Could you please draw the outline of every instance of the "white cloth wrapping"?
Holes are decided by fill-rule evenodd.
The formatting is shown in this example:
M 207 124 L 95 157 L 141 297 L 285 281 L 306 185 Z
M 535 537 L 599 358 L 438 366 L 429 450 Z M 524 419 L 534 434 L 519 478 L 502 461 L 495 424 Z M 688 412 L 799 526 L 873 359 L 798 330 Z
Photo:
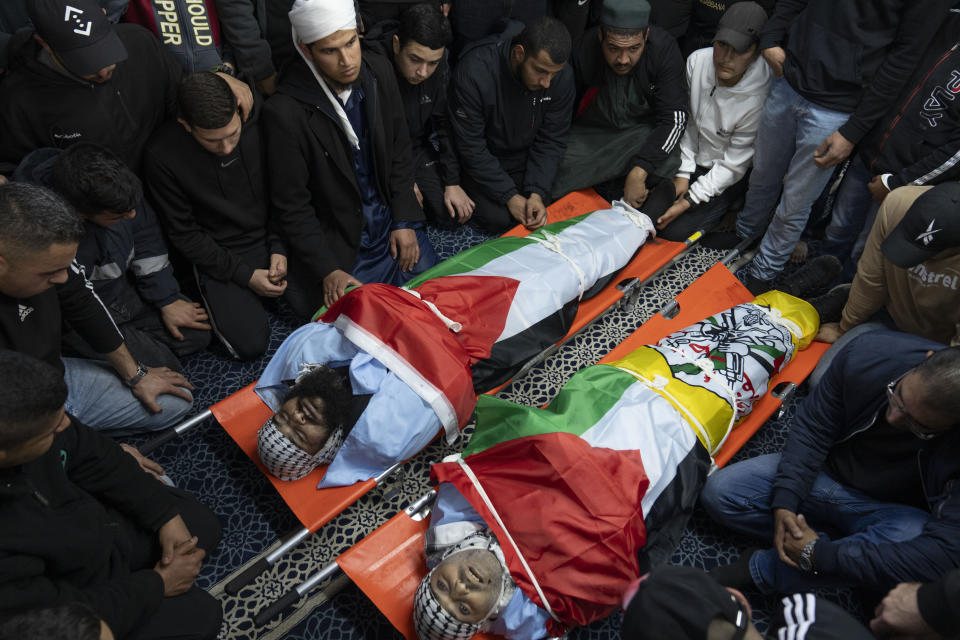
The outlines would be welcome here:
M 292 27 L 292 35 L 294 46 L 314 75 L 331 104 L 352 147 L 359 150 L 358 138 L 340 102 L 320 74 L 311 60 L 300 47 L 301 42 L 308 45 L 329 36 L 338 31 L 357 29 L 356 15 L 353 0 L 296 0 L 288 14 Z

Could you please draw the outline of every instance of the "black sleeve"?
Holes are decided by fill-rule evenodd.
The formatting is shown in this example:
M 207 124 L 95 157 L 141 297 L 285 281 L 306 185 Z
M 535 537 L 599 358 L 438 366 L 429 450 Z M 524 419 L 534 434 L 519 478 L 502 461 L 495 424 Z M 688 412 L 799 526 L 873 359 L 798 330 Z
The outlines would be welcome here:
M 773 483 L 771 509 L 784 508 L 796 513 L 802 500 L 807 496 L 824 464 L 830 449 L 837 439 L 839 430 L 845 422 L 843 393 L 846 363 L 853 350 L 848 346 L 838 354 L 813 392 L 800 403 L 794 423 L 789 433 Z
M 524 190 L 527 194 L 536 193 L 544 197 L 550 194 L 557 171 L 565 150 L 569 131 L 571 125 L 575 90 L 572 67 L 565 65 L 553 80 L 557 89 L 546 107 L 542 122 L 529 149 L 524 177 Z
M 960 155 L 960 126 L 951 130 L 950 139 L 944 144 L 934 149 L 929 154 L 924 155 L 911 165 L 902 168 L 895 172 L 889 180 L 889 186 L 891 190 L 909 184 L 928 184 L 956 180 L 960 174 L 960 164 L 957 159 Z
M 453 141 L 453 136 L 451 128 L 448 95 L 450 75 L 449 67 L 444 61 L 437 73 L 442 74 L 439 79 L 432 116 L 433 127 L 439 141 L 440 165 L 440 173 L 444 186 L 460 185 L 460 169 Z
M 254 269 L 241 261 L 228 250 L 219 245 L 211 235 L 197 223 L 193 213 L 193 205 L 177 176 L 178 169 L 189 171 L 189 166 L 171 166 L 148 148 L 144 155 L 144 164 L 147 189 L 151 200 L 162 219 L 170 242 L 189 262 L 219 281 L 232 281 L 241 286 L 247 286 Z
M 769 18 L 762 31 L 759 46 L 761 50 L 773 47 L 783 47 L 787 34 L 793 21 L 807 6 L 809 0 L 777 0 L 773 14 Z
M 484 107 L 482 80 L 491 81 L 492 70 L 482 71 L 470 61 L 461 62 L 455 73 L 450 109 L 452 114 L 451 125 L 462 169 L 496 201 L 504 204 L 518 192 L 513 180 L 502 167 L 499 161 L 488 149 L 485 134 L 485 129 L 487 114 Z
M 99 616 L 103 618 L 118 637 L 123 637 L 132 631 L 140 620 L 152 615 L 159 607 L 163 598 L 164 587 L 161 576 L 151 569 L 135 571 L 98 584 L 78 587 L 66 580 L 48 577 L 45 572 L 45 561 L 35 556 L 0 551 L 0 600 L 5 611 L 12 612 L 45 606 L 79 601 L 87 605 Z
M 411 142 L 403 104 L 392 67 L 386 59 L 381 57 L 376 60 L 377 77 L 380 85 L 380 98 L 383 107 L 380 112 L 383 118 L 390 119 L 390 126 L 384 129 L 393 131 L 393 139 L 386 141 L 392 160 L 389 183 L 389 201 L 392 217 L 395 222 L 419 222 L 425 219 L 423 211 L 419 205 L 413 189 L 415 176 Z
M 646 54 L 650 83 L 655 87 L 652 96 L 647 96 L 655 112 L 655 126 L 648 136 L 642 147 L 633 158 L 633 164 L 644 169 L 648 175 L 654 172 L 666 159 L 680 141 L 686 126 L 688 105 L 688 94 L 684 60 L 674 39 L 660 32 L 656 40 L 651 28 L 650 51 Z
M 86 278 L 82 267 L 75 259 L 69 268 L 67 282 L 55 286 L 60 304 L 62 316 L 90 345 L 98 353 L 109 353 L 120 347 L 125 340 L 103 303 L 94 291 L 91 283 Z
M 276 73 L 272 60 L 270 46 L 262 35 L 261 27 L 255 15 L 254 0 L 216 0 L 216 6 L 222 31 L 225 37 L 229 41 L 239 69 L 248 74 L 256 81 L 262 80 Z
M 302 259 L 311 271 L 311 277 L 318 282 L 336 269 L 349 270 L 352 265 L 340 265 L 314 209 L 311 192 L 308 186 L 311 173 L 309 143 L 302 132 L 309 130 L 305 114 L 293 98 L 280 94 L 266 101 L 263 121 L 267 144 L 267 169 L 270 188 L 271 214 L 281 232 L 290 252 Z
M 915 0 L 904 4 L 897 28 L 897 35 L 894 41 L 888 48 L 881 64 L 862 93 L 855 111 L 839 131 L 849 142 L 858 143 L 878 120 L 883 116 L 912 74 L 931 37 L 946 17 L 950 0 Z
M 960 607 L 957 606 L 960 601 L 960 569 L 953 569 L 937 581 L 922 585 L 917 593 L 918 606 L 921 615 L 925 622 L 938 633 L 946 637 L 960 629 Z
M 4 609 L 77 601 L 87 604 L 99 615 L 103 617 L 120 638 L 131 632 L 139 622 L 157 610 L 163 597 L 163 584 L 161 576 L 151 569 L 135 571 L 115 577 L 105 582 L 77 587 L 66 580 L 48 577 L 46 564 L 36 556 L 4 554 L 0 551 L 0 598 Z M 61 450 L 66 474 L 70 481 L 105 504 L 113 507 L 147 530 L 156 531 L 178 513 L 172 494 L 158 481 L 143 471 L 132 457 L 122 450 L 116 442 L 74 420 L 71 425 L 56 436 L 53 446 Z

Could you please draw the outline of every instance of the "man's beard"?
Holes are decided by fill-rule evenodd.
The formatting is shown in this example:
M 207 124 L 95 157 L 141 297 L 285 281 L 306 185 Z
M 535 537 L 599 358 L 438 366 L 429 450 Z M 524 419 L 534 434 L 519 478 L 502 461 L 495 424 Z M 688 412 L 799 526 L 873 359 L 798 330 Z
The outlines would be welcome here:
M 356 87 L 359 83 L 359 75 L 353 82 L 345 84 L 336 81 L 320 71 L 321 76 L 331 90 L 335 93 L 340 93 Z

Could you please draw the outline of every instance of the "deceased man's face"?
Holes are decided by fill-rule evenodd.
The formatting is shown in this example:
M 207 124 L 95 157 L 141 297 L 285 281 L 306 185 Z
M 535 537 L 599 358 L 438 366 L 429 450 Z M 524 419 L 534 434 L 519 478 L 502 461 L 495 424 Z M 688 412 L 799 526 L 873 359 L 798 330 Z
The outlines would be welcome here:
M 500 593 L 503 570 L 499 561 L 493 553 L 484 549 L 469 549 L 454 554 L 445 559 L 432 573 L 430 587 L 434 595 L 446 611 L 462 622 L 475 624 L 484 620 L 494 606 Z
M 319 398 L 300 396 L 286 400 L 274 417 L 277 429 L 295 445 L 305 452 L 311 455 L 318 453 L 328 439 L 331 430 L 326 424 L 322 417 L 323 401 Z

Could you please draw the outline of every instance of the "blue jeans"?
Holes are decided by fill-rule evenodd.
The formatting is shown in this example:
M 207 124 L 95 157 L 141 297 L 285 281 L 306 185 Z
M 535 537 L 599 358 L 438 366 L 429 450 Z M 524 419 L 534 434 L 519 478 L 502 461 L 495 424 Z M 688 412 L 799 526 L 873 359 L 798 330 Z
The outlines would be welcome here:
M 782 270 L 800 239 L 812 206 L 827 184 L 834 170 L 817 168 L 813 154 L 826 138 L 846 122 L 849 114 L 819 107 L 798 95 L 782 77 L 776 81 L 765 105 L 755 144 L 755 156 L 744 209 L 737 218 L 736 233 L 743 238 L 758 236 L 766 230 L 759 250 L 750 267 L 753 276 L 762 280 L 770 280 Z M 773 219 L 767 228 L 768 213 L 777 205 Z
M 161 413 L 151 414 L 131 392 L 117 375 L 110 363 L 103 361 L 64 357 L 63 362 L 65 371 L 64 378 L 69 392 L 65 406 L 66 411 L 88 426 L 112 436 L 141 432 L 157 431 L 176 425 L 192 407 L 192 403 L 172 395 L 161 395 L 156 399 L 162 408 Z
M 874 201 L 867 185 L 873 177 L 860 157 L 856 155 L 851 162 L 844 176 L 836 196 L 829 224 L 825 231 L 824 253 L 835 256 L 844 263 L 844 275 L 851 279 L 856 274 L 856 265 L 863 251 L 868 233 L 873 224 L 880 204 Z
M 917 537 L 931 517 L 930 513 L 914 507 L 883 502 L 840 484 L 824 473 L 819 473 L 807 497 L 801 502 L 799 510 L 820 535 L 836 541 L 853 541 L 859 539 L 876 543 L 905 541 Z M 770 503 L 773 482 L 780 460 L 780 454 L 767 454 L 731 465 L 709 476 L 700 499 L 703 506 L 715 521 L 740 533 L 766 540 L 773 539 L 773 518 Z M 795 593 L 828 586 L 845 586 L 851 584 L 840 578 L 801 572 L 781 562 L 774 548 L 754 553 L 750 561 L 750 572 L 757 587 L 764 593 Z

